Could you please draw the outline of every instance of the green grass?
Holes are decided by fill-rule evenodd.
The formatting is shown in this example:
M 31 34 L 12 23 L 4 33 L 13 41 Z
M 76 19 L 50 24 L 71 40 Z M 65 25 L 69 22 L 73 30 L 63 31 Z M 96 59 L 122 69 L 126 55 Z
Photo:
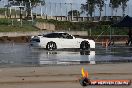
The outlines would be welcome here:
M 2 18 L 4 19 L 0 19 L 0 32 L 20 32 L 33 31 L 37 31 L 37 30 L 32 24 L 32 22 L 24 21 L 22 22 L 22 26 L 20 21 L 16 21 L 15 19 L 11 20 L 13 19 L 6 19 Z
M 56 26 L 56 30 L 68 30 L 70 29 L 72 31 L 86 31 L 89 33 L 87 34 L 96 35 L 101 35 L 99 34 L 105 35 L 110 35 L 110 31 L 111 29 L 111 34 L 118 35 L 126 35 L 128 31 L 128 28 L 113 28 L 109 27 L 112 23 L 109 21 L 92 22 L 84 21 L 86 22 L 75 22 L 63 21 L 49 20 L 37 19 L 38 22 L 43 22 L 52 23 Z M 102 33 L 103 31 L 103 34 Z
M 0 32 L 23 32 L 34 31 L 38 31 L 38 29 L 34 27 L 35 22 L 40 22 L 51 23 L 55 25 L 57 31 L 58 30 L 68 30 L 68 32 L 70 28 L 71 31 L 86 31 L 89 33 L 87 34 L 95 35 L 99 35 L 103 32 L 102 36 L 103 35 L 109 35 L 110 33 L 110 29 L 112 30 L 112 33 L 110 34 L 119 35 L 126 35 L 128 32 L 128 28 L 111 28 L 108 27 L 112 24 L 108 22 L 76 22 L 62 21 L 50 20 L 38 19 L 34 20 L 34 23 L 30 22 L 32 21 L 27 21 L 23 20 L 22 22 L 22 26 L 19 20 L 18 22 L 16 19 L 7 19 L 3 18 L 3 20 L 1 17 L 0 22 Z
M 9 26 L 1 25 L 0 26 L 0 32 L 25 32 L 32 31 L 36 31 L 36 28 L 35 28 L 31 26 L 22 26 L 22 27 L 7 25 Z

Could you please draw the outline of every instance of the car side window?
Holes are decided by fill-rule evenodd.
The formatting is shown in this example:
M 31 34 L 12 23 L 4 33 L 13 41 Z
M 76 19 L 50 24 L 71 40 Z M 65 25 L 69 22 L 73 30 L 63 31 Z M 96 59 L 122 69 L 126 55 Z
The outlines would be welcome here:
M 53 38 L 59 38 L 58 33 L 53 33 L 45 35 L 42 37 Z
M 62 33 L 60 36 L 60 38 L 69 39 L 73 39 L 73 36 L 72 36 L 67 33 Z

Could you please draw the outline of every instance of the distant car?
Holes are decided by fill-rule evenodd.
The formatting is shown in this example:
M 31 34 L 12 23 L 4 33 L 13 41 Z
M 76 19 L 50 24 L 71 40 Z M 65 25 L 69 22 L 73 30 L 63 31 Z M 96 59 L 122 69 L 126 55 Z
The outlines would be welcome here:
M 48 33 L 43 35 L 33 36 L 32 35 L 31 40 L 30 42 L 31 46 L 35 47 L 44 48 L 51 51 L 51 50 L 62 49 L 69 49 L 67 48 L 71 49 L 70 48 L 74 49 L 75 47 L 75 49 L 86 50 L 90 50 L 91 48 L 95 48 L 95 44 L 94 40 L 85 39 L 79 38 L 75 38 L 74 36 L 64 32 L 51 32 L 53 33 Z

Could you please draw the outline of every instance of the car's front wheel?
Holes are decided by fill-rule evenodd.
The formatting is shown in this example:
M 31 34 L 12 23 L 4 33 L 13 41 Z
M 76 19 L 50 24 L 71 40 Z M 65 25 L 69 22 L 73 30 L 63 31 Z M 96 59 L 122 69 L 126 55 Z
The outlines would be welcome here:
M 57 49 L 56 43 L 54 42 L 48 42 L 46 46 L 46 49 L 51 51 Z
M 82 41 L 80 45 L 80 49 L 83 50 L 90 50 L 90 45 L 88 41 Z

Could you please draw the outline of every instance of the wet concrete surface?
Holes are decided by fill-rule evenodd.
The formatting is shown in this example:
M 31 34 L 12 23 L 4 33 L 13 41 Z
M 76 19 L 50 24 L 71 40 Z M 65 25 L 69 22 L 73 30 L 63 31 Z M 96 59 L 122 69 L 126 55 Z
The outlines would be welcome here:
M 62 50 L 64 51 L 59 50 L 55 51 L 48 51 L 44 49 L 33 48 L 28 44 L 30 43 L 0 43 L 0 66 L 35 66 L 52 65 L 66 65 L 83 64 L 98 64 L 121 63 L 131 63 L 132 61 L 132 47 L 120 46 L 113 46 L 106 48 L 102 47 L 101 45 L 97 45 L 95 49 L 96 50 L 86 51 L 87 52 L 81 51 L 69 51 L 71 50 L 66 51 Z
M 30 41 L 30 36 L 22 36 L 14 37 L 2 36 L 4 37 L 0 37 L 0 43 L 13 43 L 11 42 L 18 43 L 26 43 Z

